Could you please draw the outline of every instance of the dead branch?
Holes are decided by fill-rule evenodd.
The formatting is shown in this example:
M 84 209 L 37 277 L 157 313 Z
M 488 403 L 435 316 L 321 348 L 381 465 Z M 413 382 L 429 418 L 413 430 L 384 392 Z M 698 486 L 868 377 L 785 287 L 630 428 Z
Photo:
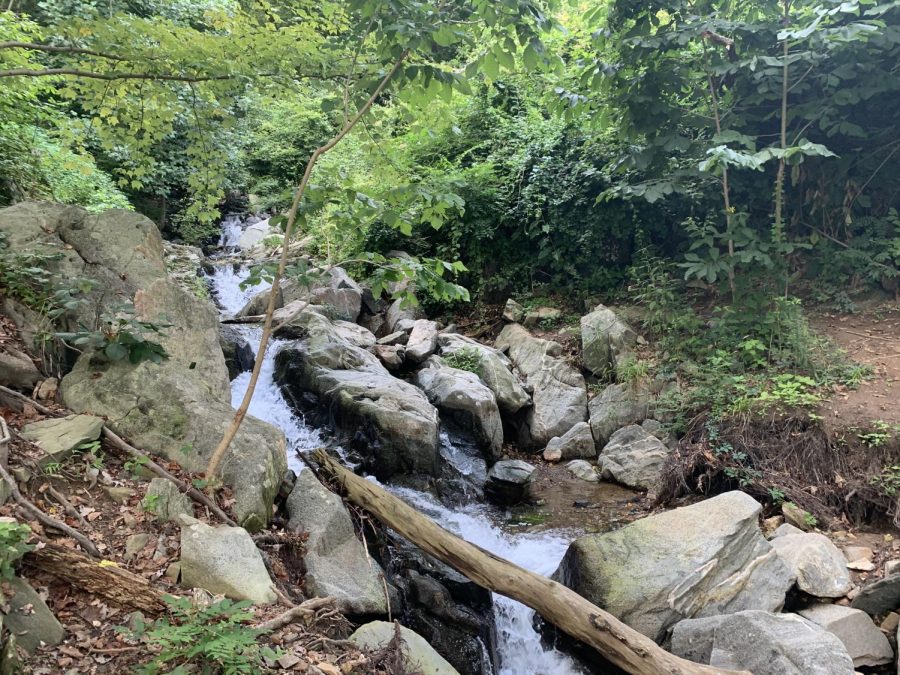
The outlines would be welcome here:
M 592 647 L 607 660 L 630 673 L 641 675 L 708 675 L 734 672 L 690 662 L 665 651 L 648 637 L 636 631 L 565 586 L 515 565 L 450 533 L 405 503 L 374 484 L 350 472 L 322 450 L 317 450 L 315 457 L 323 473 L 343 486 L 347 499 L 369 511 L 380 520 L 426 552 L 452 567 L 479 585 L 523 603 L 534 609 L 543 617 L 573 637 Z
M 19 490 L 15 480 L 0 462 L 0 475 L 7 484 L 13 498 L 24 510 L 46 526 L 55 529 L 76 540 L 83 549 L 96 558 L 100 558 L 101 554 L 94 544 L 85 536 L 65 523 L 57 520 L 48 515 L 24 497 Z
M 48 486 L 48 492 L 64 509 L 68 515 L 78 521 L 81 526 L 88 530 L 94 529 L 75 507 L 69 502 L 67 498 L 54 488 L 52 486 Z
M 325 598 L 313 598 L 305 601 L 301 604 L 293 607 L 276 617 L 270 620 L 257 625 L 255 628 L 263 632 L 271 632 L 279 629 L 293 622 L 298 619 L 315 616 L 317 611 L 325 607 L 332 607 L 335 603 L 334 597 L 327 597 Z

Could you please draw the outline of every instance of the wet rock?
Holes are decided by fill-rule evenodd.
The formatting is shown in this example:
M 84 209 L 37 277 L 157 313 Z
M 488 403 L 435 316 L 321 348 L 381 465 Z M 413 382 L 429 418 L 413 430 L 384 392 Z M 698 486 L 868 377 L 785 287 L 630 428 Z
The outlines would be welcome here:
M 375 355 L 352 344 L 342 337 L 327 318 L 313 311 L 304 311 L 294 322 L 306 335 L 303 339 L 282 346 L 275 358 L 275 379 L 295 404 L 313 413 L 327 412 L 329 417 L 321 421 L 331 423 L 347 444 L 364 454 L 371 470 L 381 480 L 398 473 L 420 473 L 438 475 L 438 413 L 421 390 L 392 376 Z M 309 406 L 309 393 L 319 397 L 322 405 Z
M 506 301 L 502 317 L 506 321 L 512 323 L 521 323 L 525 317 L 525 311 L 524 307 L 511 298 Z
M 570 462 L 566 465 L 566 469 L 577 478 L 590 482 L 599 482 L 600 478 L 594 466 L 584 460 L 578 459 Z
M 800 615 L 838 637 L 845 647 L 853 661 L 853 667 L 874 666 L 893 662 L 894 653 L 887 638 L 875 625 L 869 615 L 860 610 L 834 604 L 817 604 L 799 612 Z
M 188 516 L 182 516 L 181 545 L 181 575 L 183 586 L 202 588 L 214 594 L 223 594 L 235 600 L 249 600 L 257 604 L 275 603 L 277 597 L 273 589 L 273 584 L 260 554 L 248 532 L 242 528 L 224 526 L 212 527 Z
M 633 357 L 633 352 L 637 339 L 637 333 L 610 309 L 599 304 L 593 311 L 581 318 L 582 355 L 585 368 L 598 377 L 610 377 L 614 380 L 618 368 L 628 359 Z
M 562 311 L 556 308 L 550 307 L 541 307 L 527 311 L 524 316 L 522 323 L 526 328 L 540 328 L 546 325 L 551 325 L 562 317 Z
M 403 666 L 408 670 L 426 675 L 459 675 L 458 671 L 453 668 L 445 659 L 438 654 L 424 638 L 408 628 L 384 621 L 375 621 L 363 625 L 350 636 L 349 640 L 367 651 L 373 651 L 385 648 L 395 636 L 395 631 L 399 630 L 402 643 Z
M 408 339 L 406 346 L 406 360 L 413 364 L 420 364 L 433 354 L 437 348 L 438 327 L 434 321 L 422 319 L 416 320 Z
M 658 439 L 637 425 L 630 425 L 615 432 L 603 449 L 598 459 L 601 475 L 605 479 L 611 479 L 629 487 L 652 490 L 658 483 L 664 471 L 670 452 L 668 448 Z
M 789 570 L 761 535 L 758 524 L 759 504 L 746 494 L 736 491 L 723 494 L 699 503 L 641 519 L 613 532 L 582 536 L 571 544 L 553 577 L 637 630 L 658 641 L 662 640 L 668 628 L 685 618 L 702 617 L 751 609 L 779 611 L 794 580 Z
M 241 373 L 252 370 L 255 363 L 255 352 L 239 327 L 231 324 L 220 324 L 220 344 L 224 356 L 229 379 L 232 380 Z
M 502 448 L 503 432 L 499 409 L 493 393 L 474 373 L 450 367 L 443 363 L 439 357 L 430 357 L 415 375 L 414 383 L 424 391 L 429 401 L 464 430 L 472 433 L 479 446 L 493 459 L 499 458 Z
M 442 333 L 437 337 L 441 356 L 447 356 L 464 349 L 476 352 L 480 358 L 475 371 L 478 376 L 494 394 L 499 407 L 504 414 L 512 415 L 531 403 L 531 398 L 513 373 L 511 361 L 499 351 L 466 337 L 455 334 Z
M 183 515 L 193 516 L 193 504 L 190 498 L 179 490 L 175 484 L 164 478 L 153 478 L 147 488 L 146 495 L 142 503 L 144 510 L 153 514 L 157 520 L 176 522 L 180 522 L 179 518 Z
M 853 599 L 850 606 L 864 611 L 873 616 L 877 616 L 897 609 L 900 605 L 900 574 L 895 574 L 865 585 Z
M 596 456 L 596 450 L 590 426 L 587 422 L 579 422 L 562 436 L 552 438 L 548 443 L 544 453 L 544 458 L 549 461 L 555 461 L 571 459 L 581 459 L 592 458 Z
M 287 501 L 289 520 L 288 527 L 295 531 L 305 532 L 309 535 L 304 547 L 304 560 L 306 571 L 304 582 L 307 593 L 315 597 L 335 596 L 341 611 L 353 614 L 387 614 L 387 607 L 380 568 L 367 554 L 362 542 L 358 539 L 350 516 L 340 497 L 322 486 L 311 470 L 306 469 L 300 472 L 293 490 Z
M 602 448 L 609 442 L 610 438 L 617 430 L 629 425 L 640 423 L 649 416 L 651 395 L 648 389 L 640 385 L 632 384 L 613 384 L 608 386 L 597 396 L 589 402 L 590 423 L 595 442 L 598 449 Z
M 0 385 L 15 389 L 25 389 L 30 390 L 42 377 L 34 362 L 25 354 L 10 346 L 0 349 Z
M 672 635 L 671 650 L 674 654 L 698 663 L 708 664 L 720 668 L 748 671 L 758 675 L 852 675 L 854 671 L 852 660 L 841 642 L 834 636 L 813 623 L 793 614 L 774 614 L 763 611 L 742 611 L 737 613 L 683 621 L 675 625 Z
M 484 491 L 486 496 L 497 503 L 504 505 L 513 505 L 526 499 L 529 495 L 535 467 L 521 460 L 502 460 L 495 463 L 490 469 Z
M 25 425 L 22 430 L 22 436 L 38 445 L 47 454 L 39 460 L 39 464 L 44 467 L 52 463 L 62 463 L 67 459 L 82 445 L 99 439 L 105 422 L 101 418 L 91 415 L 70 415 L 62 418 L 50 418 Z
M 583 376 L 562 358 L 562 348 L 558 343 L 534 337 L 519 324 L 507 324 L 497 338 L 495 346 L 502 351 L 508 351 L 511 360 L 533 391 L 533 406 L 525 410 L 518 424 L 519 443 L 523 448 L 531 449 L 543 448 L 552 438 L 563 435 L 576 424 L 587 419 L 587 393 Z
M 41 597 L 24 578 L 16 577 L 4 582 L 3 600 L 6 605 L 2 619 L 2 625 L 12 634 L 16 636 L 16 643 L 32 655 L 41 645 L 55 646 L 63 640 L 65 630 Z
M 826 536 L 816 533 L 805 533 L 801 534 L 788 534 L 771 539 L 771 545 L 778 555 L 792 571 L 796 577 L 798 586 L 801 591 L 817 597 L 836 598 L 845 595 L 852 587 L 844 556 Z

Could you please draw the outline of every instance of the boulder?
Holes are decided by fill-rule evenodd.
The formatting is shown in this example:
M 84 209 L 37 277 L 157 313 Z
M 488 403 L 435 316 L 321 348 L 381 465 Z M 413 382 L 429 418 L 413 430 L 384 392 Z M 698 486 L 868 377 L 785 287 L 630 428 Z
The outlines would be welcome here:
M 505 304 L 502 316 L 505 321 L 512 323 L 521 323 L 525 316 L 525 310 L 523 306 L 511 298 L 509 298 Z
M 375 345 L 371 350 L 379 360 L 388 370 L 393 371 L 399 370 L 403 365 L 405 361 L 405 347 L 401 345 L 392 345 L 388 346 L 380 345 Z
M 650 406 L 650 392 L 639 384 L 610 384 L 588 404 L 591 428 L 597 447 L 602 448 L 607 444 L 612 434 L 623 427 L 634 424 L 639 424 L 648 417 Z
M 503 328 L 494 345 L 502 351 L 508 351 L 511 360 L 533 391 L 533 406 L 527 409 L 518 424 L 519 442 L 522 447 L 528 449 L 542 448 L 554 437 L 563 435 L 576 424 L 587 419 L 587 394 L 585 382 L 581 373 L 562 358 L 562 346 L 555 342 L 536 338 L 518 324 L 509 324 Z
M 241 373 L 252 370 L 255 364 L 255 352 L 239 326 L 231 324 L 220 324 L 220 344 L 224 356 L 229 379 L 232 380 Z
M 424 473 L 437 476 L 439 460 L 438 414 L 423 392 L 413 385 L 393 377 L 375 355 L 349 342 L 341 336 L 329 319 L 311 310 L 302 312 L 293 322 L 306 333 L 303 339 L 282 345 L 275 358 L 275 378 L 295 405 L 315 414 L 328 414 L 322 421 L 332 424 L 347 444 L 359 449 L 366 457 L 371 471 L 381 480 L 398 473 Z M 309 393 L 318 397 L 323 405 L 310 406 Z
M 72 455 L 74 451 L 84 444 L 99 439 L 104 425 L 103 419 L 92 415 L 70 415 L 62 418 L 50 418 L 25 425 L 22 429 L 22 436 L 38 445 L 46 454 L 39 460 L 39 464 L 44 467 L 53 463 L 62 463 Z
M 372 651 L 383 649 L 389 645 L 399 630 L 402 646 L 403 668 L 408 671 L 418 673 L 422 675 L 460 675 L 457 671 L 441 656 L 432 648 L 426 640 L 413 631 L 401 625 L 384 621 L 375 621 L 363 625 L 350 636 L 349 640 L 365 650 Z
M 528 497 L 536 467 L 521 460 L 502 460 L 495 463 L 491 468 L 488 474 L 488 478 L 484 489 L 485 495 L 493 501 L 502 505 L 511 505 L 519 503 Z
M 894 662 L 894 653 L 887 638 L 866 613 L 861 610 L 833 604 L 817 604 L 799 612 L 800 615 L 836 636 L 846 648 L 856 668 L 864 666 L 874 666 Z
M 541 328 L 548 324 L 551 324 L 559 320 L 562 316 L 562 311 L 556 308 L 550 307 L 539 307 L 525 312 L 522 323 L 527 328 Z
M 788 523 L 780 523 L 768 538 L 769 540 L 779 537 L 791 534 L 803 534 L 804 531 Z
M 148 486 L 145 497 L 142 502 L 143 508 L 154 515 L 159 520 L 163 521 L 180 522 L 181 515 L 193 516 L 193 504 L 191 499 L 169 480 L 164 478 L 153 478 Z
M 396 331 L 377 340 L 377 345 L 406 345 L 408 342 L 409 334 L 403 331 Z
M 599 482 L 600 478 L 594 466 L 582 459 L 577 459 L 570 462 L 566 465 L 566 469 L 577 478 L 590 482 Z
M 863 587 L 851 602 L 851 607 L 862 610 L 873 616 L 877 616 L 896 609 L 900 606 L 900 573 L 891 575 L 870 583 Z
M 355 346 L 367 349 L 376 345 L 376 338 L 369 330 L 355 323 L 341 320 L 335 320 L 333 324 L 335 331 L 343 338 Z
M 63 627 L 40 596 L 25 579 L 15 577 L 3 583 L 4 589 L 2 595 L 4 605 L 1 625 L 16 637 L 17 644 L 32 655 L 41 646 L 53 647 L 62 642 L 65 633 Z
M 779 536 L 771 540 L 771 545 L 777 554 L 793 572 L 797 580 L 797 585 L 800 590 L 816 597 L 833 598 L 841 597 L 850 591 L 852 584 L 846 565 L 846 560 L 840 550 L 824 535 L 817 533 L 802 533 Z
M 512 371 L 512 365 L 509 359 L 499 351 L 466 337 L 456 334 L 442 333 L 437 337 L 441 356 L 446 356 L 462 350 L 468 350 L 472 353 L 477 352 L 480 358 L 475 371 L 478 376 L 495 395 L 498 405 L 503 413 L 512 415 L 531 403 L 531 399 Z
M 310 302 L 324 307 L 331 318 L 349 322 L 356 322 L 361 311 L 363 290 L 341 267 L 333 267 L 324 274 L 322 279 L 313 284 L 308 296 Z
M 671 451 L 660 440 L 637 425 L 630 425 L 615 432 L 602 450 L 598 459 L 601 475 L 604 479 L 611 479 L 629 487 L 649 490 L 658 485 Z
M 424 391 L 429 401 L 450 418 L 465 431 L 472 433 L 475 440 L 491 459 L 498 459 L 502 450 L 503 432 L 499 409 L 494 394 L 474 373 L 450 367 L 444 364 L 439 357 L 430 357 L 415 375 L 414 383 Z
M 273 584 L 260 553 L 248 532 L 242 528 L 225 526 L 212 527 L 193 518 L 182 516 L 180 573 L 182 584 L 188 587 L 202 588 L 214 594 L 223 594 L 235 600 L 249 600 L 256 604 L 274 603 L 277 599 Z
M 554 576 L 559 581 L 642 633 L 658 641 L 663 639 L 668 628 L 685 618 L 702 617 L 751 609 L 779 611 L 794 580 L 790 571 L 763 538 L 758 526 L 759 504 L 745 493 L 735 491 L 722 494 L 702 502 L 644 518 L 613 532 L 582 536 L 571 544 Z
M 580 322 L 581 326 L 582 352 L 584 366 L 596 376 L 614 379 L 618 368 L 627 359 L 633 357 L 633 351 L 638 337 L 634 330 L 610 309 L 599 304 L 592 312 L 582 317 Z
M 385 314 L 385 322 L 383 330 L 386 335 L 402 329 L 398 328 L 398 323 L 405 321 L 415 322 L 417 320 L 425 318 L 424 312 L 418 304 L 404 303 L 403 299 L 398 298 L 390 306 Z
M 31 390 L 43 377 L 31 358 L 10 346 L 5 346 L 0 352 L 0 385 L 15 389 L 24 389 Z
M 587 422 L 579 422 L 561 436 L 552 438 L 548 443 L 543 457 L 549 461 L 592 458 L 596 456 L 596 450 L 590 426 Z M 548 456 L 556 458 L 553 460 L 549 460 Z
M 272 235 L 276 234 L 280 234 L 280 231 L 270 227 L 269 222 L 269 218 L 255 223 L 251 224 L 240 234 L 237 244 L 239 248 L 245 251 L 249 250 L 262 243 L 263 240 Z
M 111 362 L 89 353 L 82 355 L 71 372 L 62 379 L 61 392 L 67 406 L 77 412 L 88 412 L 107 417 L 116 432 L 128 438 L 138 447 L 176 462 L 188 471 L 202 472 L 233 416 L 228 375 L 220 344 L 217 313 L 209 303 L 202 301 L 164 278 L 151 283 L 137 295 L 135 305 L 138 317 L 152 321 L 167 319 L 170 325 L 158 339 L 171 357 L 160 364 Z M 287 465 L 284 435 L 275 427 L 248 415 L 220 464 L 219 474 L 224 483 L 232 487 L 235 500 L 234 513 L 241 525 L 252 530 L 260 529 L 268 522 L 279 483 Z
M 793 614 L 774 614 L 764 611 L 752 610 L 705 618 L 685 620 L 675 625 L 672 634 L 671 653 L 693 661 L 721 668 L 747 671 L 757 675 L 854 675 L 853 662 L 840 640 L 813 623 Z
M 368 555 L 365 548 L 357 536 L 352 520 L 340 497 L 324 487 L 310 470 L 305 469 L 300 472 L 293 490 L 287 500 L 288 529 L 308 533 L 308 538 L 304 546 L 304 560 L 306 572 L 304 579 L 306 593 L 314 597 L 335 597 L 342 612 L 354 614 L 387 614 L 388 610 L 380 568 Z
M 410 333 L 406 346 L 406 360 L 413 364 L 420 364 L 433 354 L 437 348 L 437 341 L 438 329 L 437 324 L 433 321 L 424 319 L 420 319 L 415 321 L 414 325 Z

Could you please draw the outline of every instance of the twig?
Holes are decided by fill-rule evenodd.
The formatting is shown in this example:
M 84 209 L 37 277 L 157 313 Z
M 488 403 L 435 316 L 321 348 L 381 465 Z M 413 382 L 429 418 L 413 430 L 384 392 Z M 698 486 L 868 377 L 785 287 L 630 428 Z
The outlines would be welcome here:
M 7 484 L 14 499 L 19 505 L 45 525 L 60 531 L 77 541 L 87 553 L 96 558 L 102 557 L 95 545 L 85 536 L 68 525 L 49 516 L 24 497 L 19 490 L 15 480 L 0 463 L 0 475 Z
M 126 442 L 107 427 L 103 427 L 103 435 L 111 444 L 135 458 L 143 465 L 159 476 L 167 479 L 177 486 L 181 492 L 207 508 L 221 520 L 229 525 L 237 527 L 237 523 L 232 519 L 205 494 L 199 490 L 177 478 L 161 466 L 155 462 L 146 454 Z
M 334 605 L 335 601 L 334 597 L 327 597 L 325 598 L 313 598 L 305 601 L 301 604 L 293 607 L 280 615 L 270 620 L 257 625 L 255 629 L 265 632 L 269 632 L 277 630 L 291 623 L 299 618 L 304 618 L 310 616 L 314 616 L 317 610 Z
M 47 492 L 63 506 L 67 514 L 76 519 L 82 527 L 89 530 L 93 530 L 93 528 L 81 514 L 67 499 L 67 498 L 50 485 Z
M 894 341 L 898 338 L 887 337 L 874 335 L 870 335 L 858 332 L 848 329 L 841 327 L 837 328 L 842 331 L 859 337 L 875 339 L 883 340 L 888 341 Z

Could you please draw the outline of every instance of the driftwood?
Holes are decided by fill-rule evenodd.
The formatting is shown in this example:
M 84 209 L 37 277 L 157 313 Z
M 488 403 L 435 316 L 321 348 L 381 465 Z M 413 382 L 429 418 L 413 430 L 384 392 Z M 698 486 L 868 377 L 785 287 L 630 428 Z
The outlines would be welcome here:
M 636 631 L 565 586 L 515 565 L 450 533 L 399 499 L 372 483 L 346 469 L 322 450 L 317 450 L 315 458 L 324 474 L 336 480 L 344 489 L 348 500 L 365 509 L 418 547 L 455 569 L 479 585 L 523 603 L 538 612 L 543 618 L 578 640 L 592 647 L 611 663 L 634 675 L 707 675 L 736 672 L 690 662 L 665 651 L 649 638 Z
M 166 607 L 162 594 L 151 586 L 147 580 L 113 564 L 105 565 L 77 551 L 54 544 L 48 544 L 26 554 L 23 559 L 26 565 L 48 573 L 76 587 L 119 604 L 155 614 L 165 611 Z
M 331 597 L 309 599 L 298 605 L 292 607 L 285 612 L 274 618 L 265 622 L 256 625 L 255 628 L 263 632 L 270 632 L 280 629 L 301 618 L 315 617 L 318 610 L 335 605 L 335 599 Z

